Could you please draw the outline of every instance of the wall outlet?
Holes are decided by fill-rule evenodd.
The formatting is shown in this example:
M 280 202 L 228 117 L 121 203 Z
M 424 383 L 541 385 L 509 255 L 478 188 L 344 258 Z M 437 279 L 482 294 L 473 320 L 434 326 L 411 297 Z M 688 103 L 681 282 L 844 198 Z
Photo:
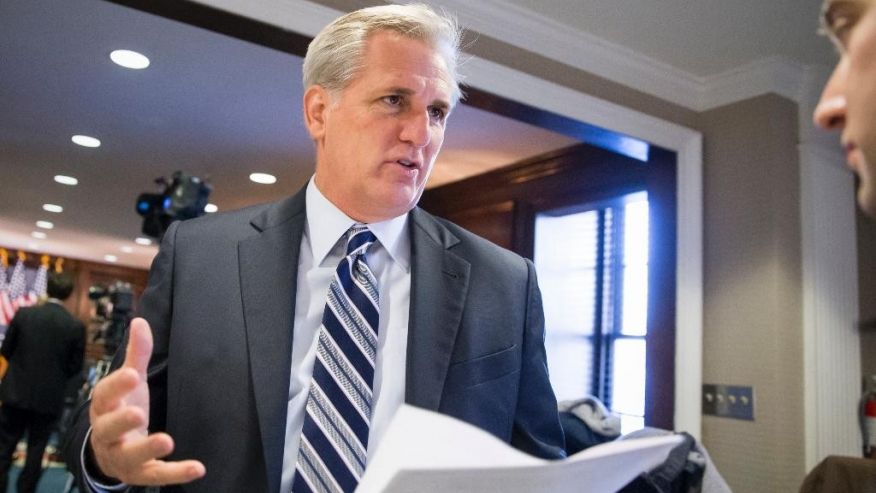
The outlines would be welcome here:
M 702 411 L 704 415 L 709 415 L 744 420 L 754 421 L 754 401 L 753 386 L 737 386 L 710 384 L 704 384 L 702 394 Z

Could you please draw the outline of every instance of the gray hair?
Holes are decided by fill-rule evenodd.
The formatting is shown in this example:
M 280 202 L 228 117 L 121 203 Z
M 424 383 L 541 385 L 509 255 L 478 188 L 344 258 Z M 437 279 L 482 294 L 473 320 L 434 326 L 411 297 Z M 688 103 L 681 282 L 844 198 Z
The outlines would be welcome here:
M 361 68 L 366 42 L 369 36 L 380 30 L 391 30 L 409 38 L 425 42 L 430 45 L 443 56 L 452 80 L 452 104 L 456 103 L 462 95 L 459 86 L 460 77 L 457 71 L 461 31 L 456 19 L 444 12 L 440 14 L 427 5 L 416 4 L 412 5 L 385 5 L 366 8 L 349 13 L 337 19 L 323 29 L 310 43 L 303 65 L 303 83 L 305 89 L 313 85 L 319 85 L 333 92 L 341 91 L 351 82 Z

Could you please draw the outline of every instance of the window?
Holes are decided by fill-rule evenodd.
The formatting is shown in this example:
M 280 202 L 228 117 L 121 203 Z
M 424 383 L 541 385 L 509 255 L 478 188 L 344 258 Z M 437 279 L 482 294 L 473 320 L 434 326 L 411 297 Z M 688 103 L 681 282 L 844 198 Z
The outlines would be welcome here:
M 550 211 L 536 216 L 535 261 L 544 301 L 547 355 L 552 384 L 559 400 L 578 399 L 588 394 L 596 396 L 621 417 L 623 434 L 644 426 L 649 245 L 649 211 L 646 191 L 621 197 L 588 209 Z

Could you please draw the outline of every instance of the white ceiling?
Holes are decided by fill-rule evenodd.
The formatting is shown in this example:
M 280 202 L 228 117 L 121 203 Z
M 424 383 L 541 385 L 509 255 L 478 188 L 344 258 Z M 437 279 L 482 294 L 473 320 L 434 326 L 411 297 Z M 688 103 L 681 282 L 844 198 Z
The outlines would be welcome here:
M 822 0 L 500 0 L 505 3 L 525 9 L 548 21 L 564 25 L 600 38 L 699 77 L 715 76 L 762 59 L 779 56 L 801 65 L 830 65 L 836 60 L 833 50 L 825 39 L 817 35 L 818 17 Z
M 99 0 L 2 0 L 0 12 L 0 245 L 99 261 L 107 254 L 117 255 L 121 264 L 146 268 L 156 248 L 132 245 L 142 223 L 133 205 L 138 193 L 155 191 L 153 180 L 179 169 L 210 180 L 215 188 L 211 199 L 222 211 L 279 198 L 297 190 L 312 173 L 313 152 L 300 121 L 300 58 Z M 799 67 L 831 65 L 835 58 L 826 40 L 815 35 L 820 0 L 479 0 L 435 0 L 458 12 L 461 22 L 483 33 L 694 109 L 710 106 L 688 96 L 705 81 L 765 61 L 780 60 Z M 445 183 L 574 143 L 572 139 L 463 105 L 452 116 L 444 148 L 429 186 Z M 206 3 L 275 12 L 275 18 L 291 18 L 309 3 L 298 0 L 197 0 Z M 128 71 L 109 62 L 108 53 L 117 48 L 135 49 L 149 55 L 153 64 L 145 71 Z M 73 146 L 69 136 L 79 133 L 96 136 L 104 142 L 98 150 Z M 277 185 L 254 185 L 246 177 L 255 170 L 278 175 Z M 55 222 L 45 241 L 32 238 L 35 220 Z M 80 186 L 69 188 L 52 183 L 52 175 L 61 173 L 79 177 Z M 41 211 L 43 202 L 64 205 L 62 215 Z M 135 248 L 133 253 L 120 252 L 123 245 Z M 666 68 L 670 74 L 662 79 L 658 73 Z M 668 79 L 672 88 L 660 88 Z
M 157 191 L 154 180 L 180 170 L 209 180 L 215 189 L 210 199 L 223 211 L 280 198 L 295 192 L 313 172 L 313 150 L 300 121 L 300 58 L 99 0 L 4 0 L 0 5 L 0 227 L 0 246 L 101 261 L 106 254 L 116 255 L 120 264 L 147 268 L 156 248 L 133 245 L 142 223 L 133 206 L 139 193 Z M 445 183 L 575 143 L 573 139 L 469 107 L 460 107 L 452 115 L 443 150 L 429 186 Z M 147 70 L 134 71 L 118 67 L 109 60 L 109 52 L 119 48 L 133 49 L 148 55 L 153 62 Z M 103 142 L 98 149 L 80 148 L 69 140 L 74 133 L 95 136 Z M 271 186 L 253 184 L 247 177 L 254 170 L 277 175 L 278 183 Z M 32 238 L 36 220 L 49 220 L 56 225 L 44 241 Z M 74 175 L 81 182 L 74 188 L 53 183 L 54 174 Z M 42 203 L 63 205 L 62 214 L 43 212 Z M 121 252 L 123 246 L 134 248 L 132 253 Z

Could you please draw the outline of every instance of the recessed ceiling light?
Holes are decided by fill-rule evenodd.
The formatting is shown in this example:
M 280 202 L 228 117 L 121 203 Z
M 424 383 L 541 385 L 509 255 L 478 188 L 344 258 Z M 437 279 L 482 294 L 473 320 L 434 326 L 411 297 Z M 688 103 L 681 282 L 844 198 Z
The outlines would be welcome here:
M 152 245 L 152 240 L 148 238 L 143 237 L 139 237 L 135 239 L 135 243 L 139 244 L 140 245 L 147 246 Z
M 110 53 L 110 57 L 113 62 L 123 67 L 131 69 L 146 69 L 150 64 L 149 58 L 140 53 L 129 50 L 116 50 Z
M 249 177 L 251 181 L 261 184 L 272 184 L 277 181 L 276 176 L 265 173 L 252 173 Z
M 54 181 L 61 184 L 72 186 L 78 185 L 78 179 L 69 176 L 61 175 L 57 175 L 54 177 Z
M 71 140 L 76 144 L 84 147 L 95 148 L 99 147 L 101 144 L 100 140 L 94 137 L 83 135 L 72 135 Z
M 118 258 L 117 256 L 109 254 L 108 254 L 104 256 L 104 260 L 105 260 L 108 262 L 114 263 L 117 262 Z
M 47 237 L 46 233 L 39 231 L 33 231 L 31 234 L 32 237 L 39 239 L 46 239 Z
M 126 253 L 131 253 L 134 251 L 133 247 L 129 246 L 123 246 L 119 249 L 123 252 Z
M 54 226 L 52 222 L 40 220 L 36 222 L 36 226 L 43 229 L 53 229 Z
M 58 205 L 52 204 L 45 204 L 42 206 L 43 210 L 44 210 L 48 212 L 59 213 L 63 212 L 63 207 Z
M 218 206 L 214 205 L 216 204 L 209 203 L 204 207 L 205 212 L 210 213 L 214 213 L 218 211 Z

